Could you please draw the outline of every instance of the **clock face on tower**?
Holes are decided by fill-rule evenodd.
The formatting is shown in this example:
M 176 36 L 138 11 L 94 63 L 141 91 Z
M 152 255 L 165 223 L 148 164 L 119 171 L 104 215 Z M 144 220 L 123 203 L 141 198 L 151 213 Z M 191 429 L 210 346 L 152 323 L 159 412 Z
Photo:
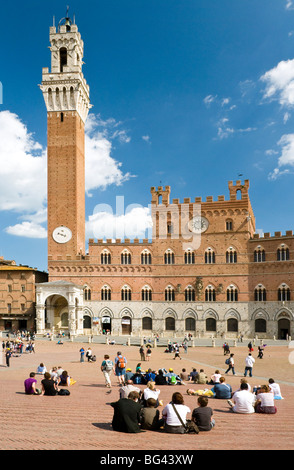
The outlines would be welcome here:
M 66 243 L 72 238 L 72 234 L 71 230 L 67 227 L 63 226 L 58 226 L 60 227 L 55 228 L 52 234 L 52 236 L 55 242 L 60 243 Z
M 195 217 L 194 217 L 189 221 L 188 226 L 189 230 L 195 233 L 201 233 L 205 232 L 208 228 L 209 227 L 209 223 L 207 219 L 204 217 L 197 216 Z

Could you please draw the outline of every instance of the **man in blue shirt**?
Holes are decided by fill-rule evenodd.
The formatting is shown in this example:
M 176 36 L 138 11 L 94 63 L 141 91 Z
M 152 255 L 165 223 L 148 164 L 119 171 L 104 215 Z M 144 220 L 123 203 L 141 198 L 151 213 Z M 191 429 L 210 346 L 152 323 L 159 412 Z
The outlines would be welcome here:
M 225 378 L 223 377 L 220 378 L 220 383 L 215 384 L 212 390 L 214 392 L 214 396 L 215 398 L 224 399 L 230 399 L 232 394 L 232 387 L 228 384 L 225 383 Z

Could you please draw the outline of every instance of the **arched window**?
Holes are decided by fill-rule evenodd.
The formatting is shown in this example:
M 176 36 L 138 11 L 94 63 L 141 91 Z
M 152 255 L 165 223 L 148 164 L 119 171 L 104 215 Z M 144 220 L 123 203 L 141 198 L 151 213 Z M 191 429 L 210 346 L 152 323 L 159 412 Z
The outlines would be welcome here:
M 281 301 L 290 301 L 291 299 L 290 290 L 288 286 L 284 284 L 280 286 L 278 290 L 278 300 Z
M 184 257 L 185 264 L 195 264 L 195 252 L 190 249 L 186 250 Z
M 208 264 L 214 264 L 215 262 L 215 253 L 211 248 L 207 248 L 207 250 L 205 252 L 205 263 Z
M 61 47 L 59 52 L 60 56 L 60 72 L 63 72 L 63 67 L 67 65 L 67 49 L 65 47 Z
M 131 254 L 126 250 L 122 253 L 121 254 L 121 264 L 126 265 L 130 265 L 131 263 Z
M 168 331 L 175 331 L 175 319 L 172 317 L 167 317 L 165 320 L 165 329 Z
M 266 329 L 267 323 L 265 319 L 256 319 L 255 322 L 255 332 L 258 333 L 266 333 Z
M 144 286 L 141 291 L 141 295 L 142 301 L 152 301 L 152 291 L 150 287 L 148 286 Z
M 227 320 L 227 331 L 230 332 L 238 332 L 238 320 L 234 318 L 231 318 Z
M 265 250 L 263 248 L 259 247 L 258 246 L 254 252 L 254 262 L 264 262 L 265 260 Z
M 194 318 L 193 317 L 189 317 L 185 319 L 185 330 L 188 331 L 195 331 L 196 329 L 196 322 Z
M 152 259 L 151 254 L 148 250 L 144 250 L 141 254 L 141 264 L 145 265 L 149 265 L 152 264 Z
M 226 255 L 226 263 L 237 263 L 237 253 L 235 249 L 231 247 L 227 250 Z
M 150 330 L 154 329 L 152 327 L 152 318 L 148 317 L 143 317 L 142 320 L 142 329 L 145 330 Z
M 259 285 L 255 288 L 254 293 L 254 300 L 257 301 L 266 301 L 266 290 L 263 285 Z
M 101 264 L 103 265 L 107 265 L 111 264 L 111 255 L 109 251 L 108 250 L 104 250 L 101 254 Z
M 165 290 L 165 301 L 174 301 L 175 299 L 175 292 L 173 287 L 172 286 L 168 286 Z
M 205 301 L 213 302 L 216 301 L 216 292 L 213 286 L 209 285 L 205 290 Z
M 84 300 L 87 301 L 91 300 L 91 289 L 88 287 L 87 286 L 84 290 Z
M 121 300 L 124 301 L 131 301 L 131 290 L 128 286 L 124 286 L 121 290 Z
M 185 292 L 185 301 L 188 302 L 195 301 L 195 289 L 190 285 L 186 287 Z
M 176 263 L 175 262 L 175 256 L 173 252 L 169 249 L 165 252 L 164 257 L 164 264 L 168 265 Z
M 106 285 L 102 287 L 101 292 L 101 300 L 104 301 L 110 301 L 111 299 L 111 290 L 109 286 Z
M 282 245 L 281 246 L 277 251 L 277 260 L 280 261 L 285 261 L 290 259 L 289 250 L 289 248 Z
M 227 288 L 227 301 L 230 302 L 234 302 L 238 301 L 238 291 L 236 287 L 232 285 Z
M 211 317 L 206 319 L 206 331 L 210 331 L 215 332 L 216 330 L 216 319 Z
M 83 318 L 83 328 L 86 329 L 91 329 L 92 325 L 91 317 L 89 315 L 85 315 Z

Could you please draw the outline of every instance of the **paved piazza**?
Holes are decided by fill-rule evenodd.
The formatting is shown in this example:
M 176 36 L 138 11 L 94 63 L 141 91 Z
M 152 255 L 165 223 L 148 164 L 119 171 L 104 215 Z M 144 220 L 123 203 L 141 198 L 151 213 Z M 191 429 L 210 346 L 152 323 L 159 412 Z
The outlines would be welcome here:
M 100 366 L 104 354 L 108 353 L 113 360 L 118 349 L 128 358 L 128 366 L 133 370 L 140 360 L 139 348 L 135 346 L 114 346 L 98 344 L 92 344 L 92 351 L 97 357 L 97 363 L 79 363 L 79 355 L 80 343 L 66 342 L 62 345 L 57 345 L 55 341 L 39 340 L 36 344 L 36 352 L 11 359 L 11 368 L 5 368 L 3 359 L 0 369 L 1 378 L 0 387 L 1 409 L 0 445 L 2 450 L 101 450 L 105 451 L 142 450 L 174 450 L 178 452 L 186 450 L 275 449 L 294 449 L 294 366 L 288 361 L 291 350 L 286 346 L 266 346 L 264 360 L 256 359 L 253 378 L 247 379 L 252 386 L 267 383 L 268 378 L 272 377 L 280 384 L 284 400 L 275 402 L 278 409 L 277 415 L 237 415 L 229 412 L 226 400 L 210 399 L 210 405 L 213 409 L 216 426 L 211 432 L 194 435 L 168 435 L 161 432 L 148 431 L 140 434 L 125 434 L 112 431 L 111 422 L 113 413 L 109 403 L 118 399 L 119 388 L 116 377 L 112 376 L 113 388 L 111 394 L 107 394 Z M 173 360 L 173 354 L 164 353 L 164 347 L 154 348 L 150 362 L 143 363 L 145 368 L 173 368 L 176 373 L 185 367 L 189 372 L 193 366 L 198 370 L 202 366 L 209 377 L 217 367 L 221 372 L 225 372 L 224 356 L 221 347 L 191 347 L 182 360 Z M 40 362 L 44 363 L 48 370 L 54 366 L 62 366 L 78 382 L 70 387 L 70 397 L 62 396 L 50 397 L 25 395 L 23 383 L 31 371 L 35 371 Z M 227 382 L 232 385 L 233 390 L 237 389 L 244 370 L 244 362 L 248 348 L 244 345 L 232 348 L 235 358 L 237 376 L 227 375 Z M 187 386 L 162 386 L 160 397 L 166 405 L 174 391 L 180 391 L 184 396 L 185 402 L 192 410 L 196 405 L 197 398 L 186 395 Z M 199 385 L 191 385 L 195 389 L 203 389 L 211 386 Z M 39 386 L 42 377 L 36 376 Z M 84 343 L 85 350 L 90 345 Z

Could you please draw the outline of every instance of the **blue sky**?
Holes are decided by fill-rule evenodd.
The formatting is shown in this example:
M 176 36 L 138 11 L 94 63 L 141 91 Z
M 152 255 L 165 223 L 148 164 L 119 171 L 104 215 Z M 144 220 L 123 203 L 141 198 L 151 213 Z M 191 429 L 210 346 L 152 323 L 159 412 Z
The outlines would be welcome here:
M 228 180 L 250 179 L 250 196 L 257 222 L 257 229 L 264 232 L 293 230 L 294 136 L 294 3 L 290 0 L 260 0 L 256 1 L 216 0 L 87 0 L 83 2 L 71 1 L 69 14 L 75 18 L 85 44 L 83 72 L 90 87 L 91 109 L 87 126 L 86 155 L 88 166 L 86 207 L 88 236 L 99 238 L 97 224 L 93 233 L 93 221 L 101 221 L 100 204 L 110 205 L 115 213 L 117 196 L 124 197 L 124 208 L 136 203 L 142 211 L 129 209 L 128 225 L 133 218 L 147 225 L 151 186 L 171 185 L 171 198 L 218 196 L 223 194 L 228 198 Z M 57 22 L 65 16 L 66 6 L 54 0 L 48 5 L 35 1 L 19 2 L 1 4 L 1 61 L 0 78 L 3 96 L 0 108 L 0 255 L 43 270 L 47 269 L 46 212 L 46 110 L 39 86 L 43 67 L 50 67 L 49 30 L 55 16 Z

